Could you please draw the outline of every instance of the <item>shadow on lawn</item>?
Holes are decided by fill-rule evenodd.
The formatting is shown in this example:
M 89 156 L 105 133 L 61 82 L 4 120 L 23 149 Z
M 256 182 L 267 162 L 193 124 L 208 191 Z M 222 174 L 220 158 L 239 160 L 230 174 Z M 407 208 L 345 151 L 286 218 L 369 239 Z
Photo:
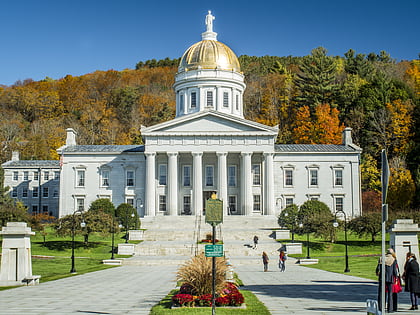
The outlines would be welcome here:
M 49 241 L 45 242 L 35 242 L 35 244 L 38 244 L 49 249 L 50 250 L 63 251 L 68 250 L 72 248 L 72 241 Z M 75 249 L 86 248 L 84 249 L 89 249 L 96 248 L 103 244 L 99 243 L 101 242 L 90 242 L 87 244 L 81 241 L 76 241 L 74 242 L 75 246 Z

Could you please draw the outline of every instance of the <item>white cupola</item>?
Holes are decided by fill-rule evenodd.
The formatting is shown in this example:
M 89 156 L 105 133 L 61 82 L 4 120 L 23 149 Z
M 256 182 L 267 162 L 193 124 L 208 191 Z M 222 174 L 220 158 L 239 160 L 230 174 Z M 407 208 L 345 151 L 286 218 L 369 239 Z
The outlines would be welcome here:
M 211 109 L 243 118 L 243 93 L 245 89 L 244 77 L 240 70 L 240 65 L 237 57 L 233 51 L 226 45 L 217 40 L 217 34 L 213 30 L 213 21 L 215 18 L 209 10 L 205 19 L 206 31 L 202 33 L 202 40 L 194 44 L 186 50 L 181 59 L 175 79 L 174 87 L 176 94 L 176 117 Z

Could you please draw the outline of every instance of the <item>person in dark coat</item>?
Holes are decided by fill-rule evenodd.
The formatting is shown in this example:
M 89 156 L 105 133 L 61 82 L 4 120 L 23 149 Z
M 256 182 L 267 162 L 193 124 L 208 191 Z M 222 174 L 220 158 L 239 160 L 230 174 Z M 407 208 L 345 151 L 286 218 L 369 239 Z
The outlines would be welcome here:
M 266 252 L 263 252 L 262 255 L 262 259 L 264 268 L 264 272 L 267 272 L 268 270 L 269 257 L 268 256 Z
M 417 261 L 414 253 L 409 252 L 406 257 L 407 259 L 404 268 L 403 278 L 405 282 L 405 291 L 410 293 L 410 297 L 412 305 L 411 310 L 418 310 L 418 299 L 417 294 L 420 293 L 419 272 L 419 265 Z
M 393 249 L 389 248 L 385 256 L 385 288 L 386 290 L 385 297 L 387 304 L 387 308 L 388 312 L 397 312 L 397 294 L 392 294 L 392 286 L 395 280 L 395 278 L 399 276 L 398 267 L 395 253 Z M 381 281 L 382 279 L 381 272 L 382 268 L 381 266 L 382 264 L 381 257 L 376 268 L 376 273 L 378 277 L 379 282 L 378 295 L 378 301 L 381 308 L 381 291 L 382 285 Z

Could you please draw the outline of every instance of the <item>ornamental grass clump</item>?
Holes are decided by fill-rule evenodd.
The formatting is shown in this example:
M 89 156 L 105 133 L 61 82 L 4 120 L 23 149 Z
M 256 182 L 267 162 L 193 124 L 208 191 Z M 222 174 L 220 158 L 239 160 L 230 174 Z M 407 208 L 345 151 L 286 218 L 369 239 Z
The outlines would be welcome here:
M 172 297 L 173 306 L 190 307 L 207 307 L 212 306 L 212 258 L 206 257 L 202 254 L 193 258 L 181 266 L 177 274 L 177 279 L 182 282 L 179 292 Z M 241 306 L 244 302 L 244 298 L 237 288 L 236 285 L 225 280 L 225 274 L 227 270 L 226 260 L 223 258 L 216 258 L 216 289 L 215 306 Z

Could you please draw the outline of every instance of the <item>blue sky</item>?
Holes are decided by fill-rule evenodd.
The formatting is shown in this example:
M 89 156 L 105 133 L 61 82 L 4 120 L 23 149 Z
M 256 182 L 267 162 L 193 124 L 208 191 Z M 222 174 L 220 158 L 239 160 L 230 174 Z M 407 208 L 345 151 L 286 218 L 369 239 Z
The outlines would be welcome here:
M 228 45 L 238 55 L 252 55 L 301 56 L 308 55 L 312 49 L 321 46 L 325 47 L 330 55 L 343 55 L 350 47 L 358 53 L 378 52 L 385 50 L 398 61 L 417 59 L 420 52 L 420 25 L 419 20 L 420 0 L 385 0 L 381 1 L 363 0 L 301 0 L 241 1 L 217 0 L 213 1 L 89 0 L 33 0 L 5 1 L 0 5 L 0 84 L 10 85 L 19 80 L 28 79 L 41 80 L 48 76 L 57 80 L 69 74 L 75 76 L 86 74 L 98 70 L 113 70 L 134 69 L 136 62 L 150 59 L 177 58 L 191 45 L 201 39 L 201 34 L 205 29 L 204 19 L 209 9 L 215 17 L 214 31 L 218 33 L 218 40 Z

